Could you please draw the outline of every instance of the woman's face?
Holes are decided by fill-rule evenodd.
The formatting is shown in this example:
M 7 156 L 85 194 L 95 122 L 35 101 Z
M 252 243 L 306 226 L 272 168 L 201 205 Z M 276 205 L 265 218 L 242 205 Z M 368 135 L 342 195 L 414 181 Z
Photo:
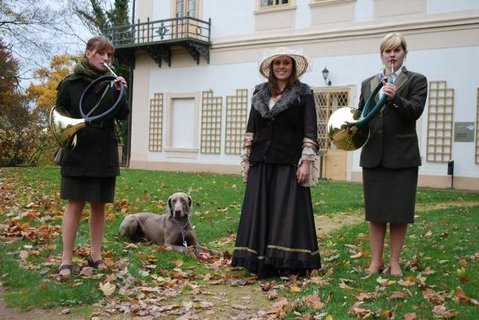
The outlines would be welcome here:
M 395 72 L 397 70 L 401 67 L 403 63 L 407 53 L 404 50 L 402 46 L 400 46 L 396 48 L 391 50 L 390 49 L 386 50 L 384 50 L 381 54 L 381 59 L 383 64 L 385 68 L 388 72 L 389 73 L 392 67 L 393 68 Z
M 101 71 L 105 71 L 106 69 L 104 63 L 109 64 L 111 60 L 112 56 L 112 52 L 108 50 L 104 49 L 100 49 L 94 48 L 94 49 L 86 51 L 85 55 L 92 66 L 96 69 Z
M 293 62 L 291 57 L 287 56 L 280 56 L 273 60 L 272 64 L 273 74 L 277 80 L 288 80 L 291 76 L 293 68 Z

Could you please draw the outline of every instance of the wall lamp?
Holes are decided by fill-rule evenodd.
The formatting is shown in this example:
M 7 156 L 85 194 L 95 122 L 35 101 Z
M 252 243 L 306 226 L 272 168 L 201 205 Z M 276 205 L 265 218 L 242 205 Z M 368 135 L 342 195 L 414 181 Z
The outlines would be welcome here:
M 325 67 L 322 71 L 323 78 L 325 82 L 329 87 L 332 83 L 329 79 L 328 81 L 329 75 L 329 70 Z

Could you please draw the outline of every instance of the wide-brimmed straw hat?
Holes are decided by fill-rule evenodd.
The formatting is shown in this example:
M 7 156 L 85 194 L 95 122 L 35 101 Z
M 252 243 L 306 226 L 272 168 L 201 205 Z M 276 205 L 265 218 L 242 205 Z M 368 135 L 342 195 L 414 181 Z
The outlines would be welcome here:
M 269 78 L 271 64 L 274 59 L 281 56 L 288 56 L 295 60 L 297 73 L 298 78 L 308 71 L 309 65 L 308 60 L 301 50 L 296 50 L 285 47 L 279 47 L 269 52 L 260 60 L 259 71 L 265 78 Z

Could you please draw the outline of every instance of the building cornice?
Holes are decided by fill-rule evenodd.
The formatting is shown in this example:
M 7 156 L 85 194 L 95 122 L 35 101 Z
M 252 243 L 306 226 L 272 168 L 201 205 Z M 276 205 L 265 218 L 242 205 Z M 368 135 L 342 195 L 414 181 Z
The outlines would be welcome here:
M 212 39 L 211 48 L 213 50 L 241 48 L 257 48 L 267 46 L 283 45 L 288 44 L 326 42 L 330 41 L 351 40 L 363 38 L 368 38 L 372 36 L 382 36 L 389 31 L 394 31 L 401 32 L 405 34 L 414 34 L 475 29 L 479 29 L 479 16 L 462 17 L 431 19 L 418 21 L 392 22 L 386 21 L 373 24 L 358 24 L 353 27 L 343 28 L 332 28 L 328 30 L 315 30 L 309 29 L 286 31 L 281 29 L 281 37 L 278 37 L 278 31 L 258 34 L 258 33 L 248 36 L 223 38 L 219 39 Z

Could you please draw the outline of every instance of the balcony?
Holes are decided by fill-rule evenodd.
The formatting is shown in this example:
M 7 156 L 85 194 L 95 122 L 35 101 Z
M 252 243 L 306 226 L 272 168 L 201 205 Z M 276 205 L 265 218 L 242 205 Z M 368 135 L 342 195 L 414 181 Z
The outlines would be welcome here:
M 209 63 L 210 34 L 211 30 L 211 19 L 205 21 L 195 18 L 186 16 L 169 19 L 143 22 L 128 26 L 116 27 L 106 30 L 105 34 L 113 43 L 115 47 L 115 56 L 120 60 L 128 64 L 134 64 L 136 50 L 145 50 L 161 68 L 163 61 L 171 67 L 172 53 L 172 48 L 180 46 L 184 48 L 192 57 L 199 64 L 201 56 Z

